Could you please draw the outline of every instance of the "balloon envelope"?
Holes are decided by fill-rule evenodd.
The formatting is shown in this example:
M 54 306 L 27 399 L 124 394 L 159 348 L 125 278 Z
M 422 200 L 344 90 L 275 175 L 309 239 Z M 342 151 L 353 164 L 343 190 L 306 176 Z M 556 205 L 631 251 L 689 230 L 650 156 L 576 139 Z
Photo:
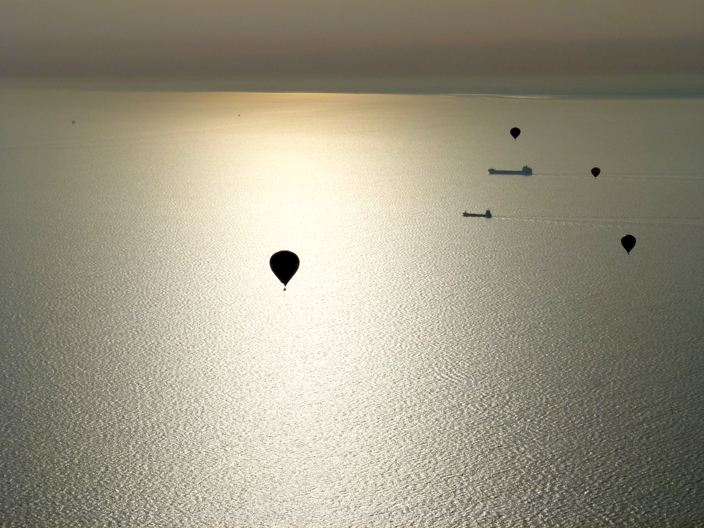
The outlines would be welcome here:
M 600 169 L 597 167 L 595 167 L 591 169 L 591 172 L 595 178 L 600 174 Z
M 636 243 L 636 238 L 631 235 L 625 235 L 621 240 L 622 245 L 629 255 L 630 252 L 634 247 Z
M 510 130 L 510 132 L 511 136 L 515 139 L 514 140 L 519 136 L 521 132 L 519 128 L 515 127 Z
M 270 266 L 273 272 L 282 283 L 286 286 L 287 284 L 295 274 L 299 267 L 300 261 L 297 255 L 292 252 L 284 250 L 273 254 L 270 259 Z

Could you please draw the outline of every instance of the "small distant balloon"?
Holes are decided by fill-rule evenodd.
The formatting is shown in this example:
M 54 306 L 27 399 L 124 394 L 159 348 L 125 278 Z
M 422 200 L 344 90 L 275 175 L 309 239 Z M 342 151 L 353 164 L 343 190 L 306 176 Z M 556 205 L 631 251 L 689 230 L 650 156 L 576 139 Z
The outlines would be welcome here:
M 596 178 L 600 173 L 600 169 L 597 167 L 595 167 L 591 169 L 591 171 L 592 175 Z
M 284 285 L 284 291 L 286 291 L 286 285 L 296 273 L 299 267 L 300 261 L 297 255 L 290 251 L 284 250 L 273 254 L 270 259 L 270 266 L 273 272 L 276 276 Z
M 74 120 L 72 120 L 72 124 L 75 124 L 77 122 Z
M 519 128 L 515 127 L 510 130 L 511 137 L 512 136 L 516 141 L 516 138 L 520 135 L 521 131 Z
M 627 252 L 629 254 L 631 253 L 630 252 L 634 247 L 636 243 L 636 239 L 631 234 L 624 236 L 621 240 L 622 245 Z

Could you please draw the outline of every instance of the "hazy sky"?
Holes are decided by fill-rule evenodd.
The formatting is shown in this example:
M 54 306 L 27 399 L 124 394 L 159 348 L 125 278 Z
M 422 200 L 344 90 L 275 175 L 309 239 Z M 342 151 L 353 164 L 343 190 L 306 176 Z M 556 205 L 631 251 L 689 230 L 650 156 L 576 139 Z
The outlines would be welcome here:
M 0 0 L 0 66 L 2 73 L 203 73 L 244 74 L 345 73 L 398 74 L 498 72 L 616 72 L 620 71 L 704 72 L 704 0 L 264 0 Z

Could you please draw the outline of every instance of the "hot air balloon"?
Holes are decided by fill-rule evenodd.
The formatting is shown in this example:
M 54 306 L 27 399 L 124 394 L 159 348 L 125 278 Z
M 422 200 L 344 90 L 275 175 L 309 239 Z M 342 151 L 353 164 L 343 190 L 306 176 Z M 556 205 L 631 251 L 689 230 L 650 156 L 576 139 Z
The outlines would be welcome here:
M 510 130 L 511 137 L 512 136 L 516 141 L 516 138 L 520 135 L 521 131 L 519 128 L 515 127 Z
M 629 254 L 631 253 L 630 252 L 634 247 L 636 243 L 636 239 L 631 234 L 624 236 L 621 240 L 622 245 L 627 252 Z
M 597 167 L 595 167 L 591 169 L 591 172 L 595 178 L 600 174 L 600 169 Z
M 273 272 L 284 285 L 284 291 L 286 291 L 286 285 L 296 273 L 299 267 L 300 261 L 298 257 L 295 253 L 285 250 L 273 254 L 270 259 L 270 266 Z

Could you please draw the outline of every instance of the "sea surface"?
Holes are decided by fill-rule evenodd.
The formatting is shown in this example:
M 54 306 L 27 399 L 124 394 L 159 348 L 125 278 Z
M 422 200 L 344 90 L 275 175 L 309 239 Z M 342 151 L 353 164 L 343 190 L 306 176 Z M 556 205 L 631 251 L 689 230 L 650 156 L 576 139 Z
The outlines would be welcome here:
M 46 527 L 477 527 L 704 526 L 704 99 L 591 99 L 528 97 L 89 91 L 6 88 L 0 94 L 0 526 Z M 269 267 L 270 255 L 285 248 L 298 254 L 302 265 L 285 292 Z M 487 168 L 518 169 L 527 164 L 533 176 L 488 175 Z M 638 239 L 629 255 L 620 245 L 626 233 Z M 494 218 L 463 218 L 462 213 L 488 210 Z M 516 141 L 508 133 L 514 125 L 523 131 Z

